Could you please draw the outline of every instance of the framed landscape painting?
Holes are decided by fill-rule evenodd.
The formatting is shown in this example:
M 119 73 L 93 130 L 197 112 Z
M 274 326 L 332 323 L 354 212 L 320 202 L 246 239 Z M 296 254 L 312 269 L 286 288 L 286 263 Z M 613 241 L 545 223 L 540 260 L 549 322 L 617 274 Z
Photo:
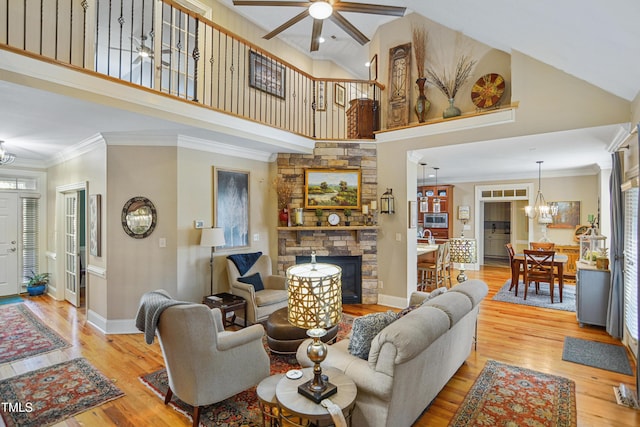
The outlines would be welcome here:
M 554 228 L 575 229 L 576 226 L 580 225 L 580 201 L 560 201 L 548 203 L 551 206 L 557 206 L 558 210 L 557 214 L 552 216 L 552 223 L 548 225 L 548 228 Z
M 360 209 L 361 199 L 361 173 L 360 169 L 307 169 L 305 172 L 305 208 L 310 209 L 318 208 L 323 209 Z
M 226 244 L 221 248 L 240 248 L 249 246 L 249 172 L 233 170 L 228 170 L 214 167 L 214 185 L 215 221 L 216 227 L 223 228 Z

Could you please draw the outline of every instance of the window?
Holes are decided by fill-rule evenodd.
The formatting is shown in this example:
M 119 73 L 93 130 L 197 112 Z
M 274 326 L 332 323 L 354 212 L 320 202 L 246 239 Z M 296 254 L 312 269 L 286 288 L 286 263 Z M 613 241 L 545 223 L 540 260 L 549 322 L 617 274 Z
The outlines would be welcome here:
M 637 279 L 637 219 L 638 187 L 627 190 L 624 194 L 625 200 L 625 215 L 624 270 L 624 290 L 625 324 L 627 331 L 633 340 L 637 342 L 638 338 Z
M 36 198 L 21 198 L 21 205 L 22 231 L 22 278 L 24 284 L 28 281 L 27 277 L 33 272 L 38 272 L 39 262 L 38 264 L 39 242 L 39 200 Z

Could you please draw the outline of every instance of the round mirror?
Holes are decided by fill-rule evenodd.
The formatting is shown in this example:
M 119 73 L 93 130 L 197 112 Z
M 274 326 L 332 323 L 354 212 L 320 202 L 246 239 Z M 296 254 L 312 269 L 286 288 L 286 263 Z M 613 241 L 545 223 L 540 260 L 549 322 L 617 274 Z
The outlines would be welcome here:
M 126 202 L 123 208 L 121 216 L 121 221 L 124 231 L 130 236 L 134 238 L 146 238 L 152 233 L 155 227 L 157 218 L 155 207 L 151 201 L 145 197 L 133 197 Z

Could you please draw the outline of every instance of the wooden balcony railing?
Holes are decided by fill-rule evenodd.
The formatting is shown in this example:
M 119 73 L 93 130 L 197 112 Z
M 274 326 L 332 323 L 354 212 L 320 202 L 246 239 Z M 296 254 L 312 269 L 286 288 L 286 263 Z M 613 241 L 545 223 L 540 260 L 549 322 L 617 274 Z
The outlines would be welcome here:
M 383 86 L 373 81 L 316 78 L 233 34 L 209 20 L 170 1 L 140 0 L 0 0 L 0 46 L 41 56 L 60 64 L 78 67 L 190 101 L 206 107 L 316 139 L 338 139 L 361 138 L 363 133 L 354 131 L 356 117 L 347 113 L 356 100 L 368 100 L 369 116 L 379 117 L 379 100 Z M 375 126 L 380 120 L 374 120 L 370 126 Z

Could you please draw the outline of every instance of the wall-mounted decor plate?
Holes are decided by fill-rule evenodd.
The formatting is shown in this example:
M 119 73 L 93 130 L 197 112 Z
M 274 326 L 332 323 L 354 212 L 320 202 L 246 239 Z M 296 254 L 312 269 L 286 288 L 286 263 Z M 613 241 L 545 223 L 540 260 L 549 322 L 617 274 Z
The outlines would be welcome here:
M 495 73 L 491 73 L 483 76 L 478 79 L 472 88 L 471 93 L 472 102 L 479 108 L 485 109 L 496 106 L 500 100 L 505 90 L 505 82 L 503 77 Z

